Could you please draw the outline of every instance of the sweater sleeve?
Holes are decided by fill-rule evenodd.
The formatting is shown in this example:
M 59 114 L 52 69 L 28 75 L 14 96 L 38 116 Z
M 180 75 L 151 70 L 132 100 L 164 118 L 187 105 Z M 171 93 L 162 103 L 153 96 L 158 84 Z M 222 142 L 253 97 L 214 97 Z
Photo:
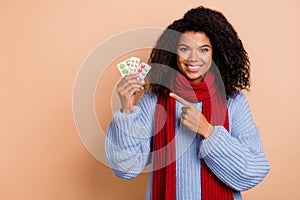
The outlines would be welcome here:
M 264 153 L 259 131 L 253 120 L 248 103 L 244 95 L 241 93 L 234 98 L 228 101 L 228 106 L 230 129 L 230 135 L 228 132 L 223 126 L 215 126 L 215 129 L 211 136 L 203 140 L 200 146 L 200 157 L 203 158 L 206 164 L 219 179 L 236 191 L 242 191 L 250 189 L 262 181 L 269 171 L 269 163 Z
M 128 114 L 123 114 L 120 110 L 115 113 L 111 122 L 108 129 L 105 148 L 106 150 L 106 157 L 109 164 L 113 172 L 117 177 L 125 179 L 130 179 L 135 177 L 142 172 L 146 165 L 149 163 L 151 146 L 151 138 L 153 130 L 153 119 L 156 101 L 156 97 L 150 94 L 146 94 L 141 97 L 138 105 L 134 106 L 132 113 Z

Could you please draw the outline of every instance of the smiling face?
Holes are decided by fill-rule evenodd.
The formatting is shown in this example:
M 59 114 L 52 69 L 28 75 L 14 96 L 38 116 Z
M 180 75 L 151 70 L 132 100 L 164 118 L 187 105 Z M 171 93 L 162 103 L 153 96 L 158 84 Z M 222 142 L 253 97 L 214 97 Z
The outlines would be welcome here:
M 186 32 L 182 34 L 179 40 L 177 48 L 177 63 L 179 68 L 184 75 L 191 81 L 195 83 L 200 83 L 203 78 L 205 74 L 209 69 L 211 65 L 212 59 L 212 55 L 213 51 L 212 46 L 210 40 L 206 34 L 202 32 Z

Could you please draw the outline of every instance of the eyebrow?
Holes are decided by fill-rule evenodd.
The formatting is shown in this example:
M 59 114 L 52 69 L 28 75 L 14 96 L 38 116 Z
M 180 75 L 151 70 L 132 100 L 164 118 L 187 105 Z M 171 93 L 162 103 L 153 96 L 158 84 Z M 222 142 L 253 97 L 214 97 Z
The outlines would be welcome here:
M 211 48 L 211 46 L 207 44 L 201 46 L 198 48 L 202 48 L 207 47 Z M 181 46 L 190 47 L 188 45 L 184 44 L 179 44 L 178 47 Z

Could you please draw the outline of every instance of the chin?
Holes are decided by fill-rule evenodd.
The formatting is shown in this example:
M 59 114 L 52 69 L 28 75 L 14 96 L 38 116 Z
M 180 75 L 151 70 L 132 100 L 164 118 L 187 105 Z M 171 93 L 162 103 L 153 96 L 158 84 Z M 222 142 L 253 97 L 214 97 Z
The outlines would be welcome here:
M 187 78 L 191 81 L 195 83 L 201 82 L 202 78 L 202 76 L 201 75 L 195 76 L 190 76 L 186 75 Z

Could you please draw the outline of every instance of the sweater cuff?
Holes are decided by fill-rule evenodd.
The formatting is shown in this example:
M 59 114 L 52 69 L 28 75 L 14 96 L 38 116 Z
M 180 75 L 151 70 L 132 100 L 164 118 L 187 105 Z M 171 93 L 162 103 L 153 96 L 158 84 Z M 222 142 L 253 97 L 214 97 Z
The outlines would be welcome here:
M 133 109 L 134 110 L 130 113 L 122 113 L 120 109 L 114 113 L 113 119 L 114 123 L 114 124 L 118 127 L 116 128 L 120 130 L 128 136 L 131 136 L 137 138 L 141 138 L 141 139 L 151 137 L 146 133 L 149 133 L 149 128 L 151 128 L 151 126 L 150 124 L 138 123 L 139 120 L 142 120 L 140 119 L 138 119 L 141 113 L 141 109 L 137 106 L 134 106 Z
M 123 113 L 122 114 L 121 109 L 120 109 L 115 112 L 113 116 L 113 120 L 115 120 L 115 122 L 123 124 L 126 123 L 127 120 L 133 120 L 141 111 L 139 107 L 135 106 L 133 106 L 133 111 L 130 113 Z
M 202 140 L 200 146 L 199 156 L 200 158 L 204 158 L 205 156 L 209 155 L 211 151 L 213 151 L 216 145 L 219 141 L 220 137 L 224 137 L 225 134 L 229 135 L 229 134 L 226 129 L 222 126 L 215 126 L 214 129 L 213 133 L 207 138 Z

